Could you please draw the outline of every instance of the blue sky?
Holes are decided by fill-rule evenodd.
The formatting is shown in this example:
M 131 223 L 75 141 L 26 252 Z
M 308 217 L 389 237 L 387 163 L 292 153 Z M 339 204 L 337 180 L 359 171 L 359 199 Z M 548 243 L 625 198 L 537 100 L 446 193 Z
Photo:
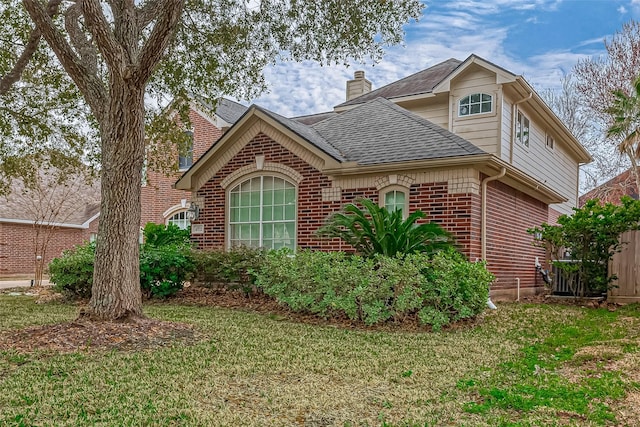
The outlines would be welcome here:
M 353 64 L 348 68 L 341 66 L 321 67 L 314 63 L 280 63 L 266 70 L 270 91 L 252 102 L 287 116 L 301 115 L 330 110 L 344 100 L 345 82 L 352 77 L 355 70 L 363 70 L 376 88 L 452 57 L 462 60 L 474 53 L 515 73 L 523 75 L 536 89 L 557 89 L 562 75 L 570 72 L 575 64 L 582 58 L 604 54 L 604 38 L 610 38 L 630 19 L 640 20 L 640 0 L 425 0 L 426 7 L 420 20 L 407 25 L 405 46 L 388 48 L 385 58 L 378 64 Z

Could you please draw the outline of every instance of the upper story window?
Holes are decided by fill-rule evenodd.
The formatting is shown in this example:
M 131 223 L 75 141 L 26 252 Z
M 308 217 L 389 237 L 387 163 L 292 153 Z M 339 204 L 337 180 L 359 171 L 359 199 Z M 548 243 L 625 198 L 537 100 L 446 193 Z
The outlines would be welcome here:
M 515 135 L 516 141 L 520 143 L 524 146 L 528 148 L 530 139 L 530 120 L 519 111 L 518 110 L 516 120 L 516 131 Z
M 189 137 L 189 141 L 185 147 L 180 147 L 179 160 L 179 170 L 185 170 L 191 167 L 193 163 L 193 132 L 188 131 L 184 133 Z
M 466 96 L 459 101 L 459 107 L 458 111 L 460 117 L 472 115 L 492 112 L 492 101 L 493 97 L 491 95 L 483 93 L 477 93 Z
M 281 178 L 273 176 L 257 176 L 242 182 L 229 191 L 228 207 L 229 211 L 229 245 L 233 247 L 243 245 L 253 247 L 261 247 L 269 249 L 277 249 L 285 247 L 295 250 L 296 234 L 296 189 L 293 184 Z
M 555 149 L 554 148 L 555 142 L 552 136 L 548 134 L 547 133 L 546 140 L 546 147 L 551 150 Z

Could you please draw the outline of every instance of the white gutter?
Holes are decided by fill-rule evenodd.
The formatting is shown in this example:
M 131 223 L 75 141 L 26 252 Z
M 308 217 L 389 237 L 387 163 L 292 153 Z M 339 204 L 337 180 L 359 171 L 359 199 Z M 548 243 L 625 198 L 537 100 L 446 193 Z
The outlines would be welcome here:
M 93 220 L 99 216 L 99 213 L 82 224 L 61 223 L 51 222 L 40 222 L 31 220 L 27 220 L 6 218 L 0 218 L 0 223 L 9 223 L 27 225 L 32 225 L 47 226 L 68 228 L 81 229 L 88 229 L 90 224 Z
M 482 188 L 481 217 L 481 259 L 486 261 L 486 245 L 487 223 L 486 203 L 487 197 L 486 198 L 487 190 L 487 184 L 491 181 L 497 180 L 505 176 L 506 172 L 506 168 L 502 166 L 501 171 L 498 175 L 491 176 L 486 178 L 482 181 Z

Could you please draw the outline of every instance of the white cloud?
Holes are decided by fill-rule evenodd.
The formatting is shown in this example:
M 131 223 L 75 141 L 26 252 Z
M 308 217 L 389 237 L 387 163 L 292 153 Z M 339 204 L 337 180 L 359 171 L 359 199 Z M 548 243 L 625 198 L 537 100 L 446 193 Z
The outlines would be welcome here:
M 617 10 L 620 14 L 625 14 L 627 13 L 627 9 L 622 5 L 618 7 Z

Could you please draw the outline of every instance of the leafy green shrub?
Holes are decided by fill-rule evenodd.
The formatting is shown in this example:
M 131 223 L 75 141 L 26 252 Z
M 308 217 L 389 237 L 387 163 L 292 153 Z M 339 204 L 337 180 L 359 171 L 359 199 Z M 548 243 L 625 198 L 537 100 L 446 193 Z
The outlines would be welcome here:
M 234 247 L 227 251 L 223 250 L 194 250 L 192 255 L 195 263 L 195 280 L 207 287 L 211 287 L 215 284 L 222 284 L 230 289 L 240 289 L 247 295 L 251 293 L 253 289 L 255 280 L 254 272 L 260 268 L 266 252 L 262 249 L 257 249 L 244 246 Z
M 140 251 L 140 281 L 142 290 L 147 296 L 160 297 L 167 297 L 173 295 L 183 288 L 184 283 L 191 278 L 194 272 L 195 264 L 191 254 L 190 232 L 171 224 L 167 226 L 161 224 L 147 223 L 144 229 L 144 242 Z
M 371 257 L 376 254 L 380 254 L 393 257 L 399 254 L 406 254 L 419 252 L 430 253 L 452 247 L 453 243 L 453 237 L 436 223 L 427 223 L 417 224 L 418 219 L 426 218 L 426 214 L 420 211 L 415 211 L 404 220 L 400 209 L 391 212 L 367 199 L 360 199 L 355 202 L 363 206 L 363 210 L 355 204 L 348 204 L 343 208 L 343 212 L 337 212 L 330 217 L 325 225 L 317 231 L 320 236 L 330 238 L 339 238 L 354 247 L 359 254 L 366 257 Z
M 93 279 L 93 272 L 95 252 L 95 244 L 87 242 L 86 244 L 76 246 L 72 249 L 65 250 L 61 257 L 53 259 L 48 267 L 50 280 L 54 285 L 54 290 L 62 293 L 72 298 L 90 298 Z
M 151 222 L 146 224 L 143 230 L 144 244 L 148 246 L 159 247 L 175 244 L 180 245 L 190 245 L 190 231 L 181 229 L 173 223 L 166 226 L 162 224 L 156 224 Z
M 142 249 L 140 255 L 140 281 L 142 290 L 147 296 L 162 297 L 167 297 L 173 295 L 183 288 L 184 282 L 190 279 L 194 271 L 195 265 L 188 246 L 174 243 L 157 247 L 152 245 L 145 244 Z
M 345 315 L 352 320 L 359 320 L 370 325 L 393 319 L 398 320 L 416 313 L 422 323 L 432 325 L 435 330 L 455 321 L 475 316 L 484 310 L 488 296 L 489 283 L 494 279 L 482 263 L 470 263 L 460 254 L 453 250 L 439 252 L 433 256 L 421 253 L 392 257 L 380 255 L 369 258 L 337 252 L 322 252 L 300 251 L 294 257 L 289 251 L 272 251 L 266 255 L 262 268 L 257 273 L 257 285 L 268 295 L 289 306 L 292 310 L 314 313 L 324 317 Z
M 616 277 L 608 274 L 608 263 L 614 254 L 622 249 L 624 243 L 619 240 L 621 233 L 626 231 L 640 228 L 640 201 L 624 196 L 621 200 L 621 205 L 614 205 L 610 203 L 602 204 L 596 199 L 587 201 L 582 208 L 573 208 L 574 212 L 571 216 L 563 215 L 558 218 L 558 225 L 544 224 L 526 231 L 536 236 L 534 243 L 546 249 L 554 265 L 562 271 L 569 283 L 575 296 L 582 297 L 592 294 L 600 294 L 609 290 L 611 283 Z M 559 254 L 567 252 L 572 262 L 559 262 Z

